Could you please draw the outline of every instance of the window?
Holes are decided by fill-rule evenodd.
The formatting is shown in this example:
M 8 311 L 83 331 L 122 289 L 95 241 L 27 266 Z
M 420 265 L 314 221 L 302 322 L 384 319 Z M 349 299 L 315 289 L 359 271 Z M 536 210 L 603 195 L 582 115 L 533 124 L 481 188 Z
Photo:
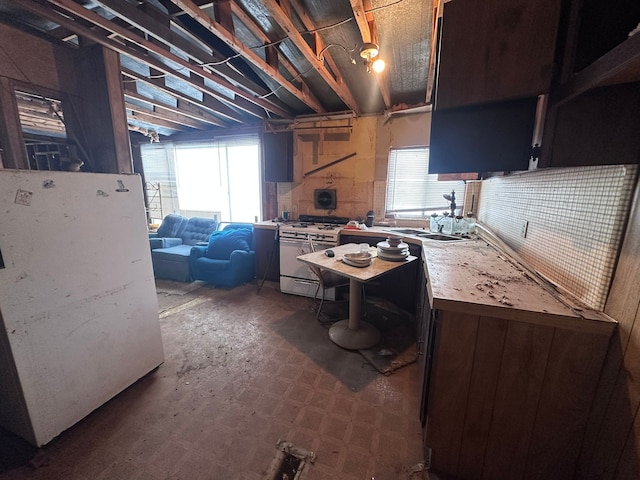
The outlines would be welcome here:
M 428 174 L 429 154 L 429 147 L 412 147 L 414 148 L 391 149 L 389 156 L 386 199 L 386 213 L 405 218 L 427 218 L 433 213 L 441 213 L 449 209 L 449 202 L 442 196 L 455 190 L 458 205 L 462 205 L 465 187 L 464 181 L 438 181 L 438 174 Z
M 259 142 L 257 135 L 221 138 L 212 142 L 151 144 L 141 148 L 143 163 L 147 182 L 154 184 L 161 194 L 162 204 L 161 215 L 175 211 L 189 217 L 194 216 L 216 217 L 222 222 L 253 222 L 260 217 L 260 165 Z

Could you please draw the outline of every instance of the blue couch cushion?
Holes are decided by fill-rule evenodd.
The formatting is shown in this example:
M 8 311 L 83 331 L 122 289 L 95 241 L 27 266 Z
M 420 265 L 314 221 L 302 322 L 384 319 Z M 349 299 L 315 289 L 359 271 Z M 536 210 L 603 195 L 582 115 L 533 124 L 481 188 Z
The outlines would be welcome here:
M 210 237 L 206 253 L 207 258 L 219 260 L 228 260 L 234 250 L 250 251 L 250 245 L 252 234 L 251 230 L 243 229 L 230 229 L 218 232 L 214 232 Z
M 169 214 L 163 219 L 161 224 L 157 230 L 157 237 L 178 237 L 182 231 L 182 228 L 186 225 L 187 219 L 181 215 L 177 214 Z
M 200 242 L 207 242 L 211 233 L 215 231 L 218 224 L 217 220 L 203 217 L 190 217 L 181 233 L 182 243 L 184 244 L 191 245 L 195 245 Z
M 157 249 L 152 250 L 152 256 L 154 260 L 161 260 L 177 262 L 184 263 L 189 261 L 190 252 L 192 247 L 191 245 L 178 245 L 173 247 Z

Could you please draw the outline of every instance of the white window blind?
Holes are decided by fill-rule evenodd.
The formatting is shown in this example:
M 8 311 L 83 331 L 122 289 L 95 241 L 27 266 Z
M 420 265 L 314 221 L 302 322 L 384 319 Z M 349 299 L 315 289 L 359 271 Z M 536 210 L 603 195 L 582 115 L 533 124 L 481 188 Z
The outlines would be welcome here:
M 462 205 L 464 194 L 465 185 L 463 181 L 438 181 L 438 174 L 428 174 L 429 151 L 428 147 L 416 147 L 412 148 L 391 149 L 389 155 L 386 200 L 386 212 L 401 217 L 427 217 L 434 212 L 440 213 L 449 209 L 449 202 L 442 197 L 454 189 L 458 205 Z

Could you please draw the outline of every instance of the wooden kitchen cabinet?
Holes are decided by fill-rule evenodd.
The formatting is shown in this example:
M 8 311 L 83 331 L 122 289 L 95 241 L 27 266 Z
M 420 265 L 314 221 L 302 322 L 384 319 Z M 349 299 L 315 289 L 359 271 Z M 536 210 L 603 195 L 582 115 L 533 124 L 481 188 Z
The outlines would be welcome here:
M 445 245 L 425 241 L 426 288 L 432 310 L 429 317 L 422 308 L 422 339 L 427 338 L 427 356 L 420 360 L 427 394 L 423 401 L 425 457 L 434 472 L 464 479 L 574 479 L 580 451 L 600 374 L 615 323 L 605 315 L 571 308 L 528 276 L 503 252 L 481 240 Z
M 293 138 L 293 132 L 289 132 L 267 133 L 263 133 L 263 144 L 265 171 L 265 182 L 293 182 L 293 157 L 294 153 Z
M 640 33 L 630 34 L 640 23 L 640 3 L 632 0 L 616 0 L 614 9 L 610 4 L 594 0 L 574 0 L 569 11 L 560 74 L 552 87 L 542 141 L 542 152 L 539 167 L 556 167 L 616 164 L 636 164 L 640 157 L 640 57 Z
M 561 4 L 561 0 L 540 0 L 533 2 L 526 0 L 453 0 L 444 4 L 435 101 L 436 109 L 457 107 L 534 96 L 548 92 L 554 69 L 554 59 Z
M 432 114 L 429 173 L 501 172 L 527 170 L 532 152 L 532 141 L 536 119 L 538 96 L 549 92 L 552 79 L 561 6 L 561 0 L 547 0 L 532 2 L 525 0 L 453 0 L 444 4 L 435 97 L 435 108 Z

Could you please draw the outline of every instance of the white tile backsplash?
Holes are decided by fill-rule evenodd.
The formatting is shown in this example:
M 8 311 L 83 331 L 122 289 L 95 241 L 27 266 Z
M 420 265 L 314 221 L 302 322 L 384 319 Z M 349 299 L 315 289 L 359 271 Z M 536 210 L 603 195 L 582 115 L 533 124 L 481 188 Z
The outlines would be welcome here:
M 637 165 L 604 166 L 539 170 L 486 179 L 482 183 L 477 220 L 494 232 L 539 273 L 571 293 L 591 307 L 602 311 L 604 307 L 626 221 L 638 169 Z M 526 222 L 526 238 L 523 233 Z

